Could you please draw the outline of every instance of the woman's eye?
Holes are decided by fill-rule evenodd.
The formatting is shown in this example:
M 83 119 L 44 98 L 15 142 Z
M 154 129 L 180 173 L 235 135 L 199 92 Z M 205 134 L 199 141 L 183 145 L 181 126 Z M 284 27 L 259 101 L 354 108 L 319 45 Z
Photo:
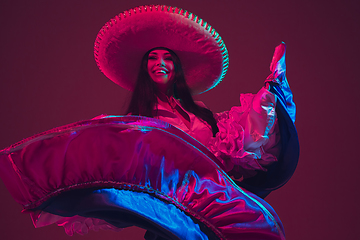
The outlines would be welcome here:
M 154 56 L 149 56 L 148 59 L 155 60 L 157 58 Z

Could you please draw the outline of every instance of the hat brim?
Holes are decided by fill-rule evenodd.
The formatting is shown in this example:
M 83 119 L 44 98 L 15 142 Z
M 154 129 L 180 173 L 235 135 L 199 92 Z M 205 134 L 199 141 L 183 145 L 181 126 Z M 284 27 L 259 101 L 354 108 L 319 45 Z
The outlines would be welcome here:
M 96 40 L 94 49 L 95 59 L 100 70 L 111 80 L 122 87 L 131 91 L 134 89 L 142 58 L 145 53 L 149 50 L 156 47 L 164 47 L 173 50 L 179 57 L 184 71 L 185 77 L 192 94 L 198 94 L 209 90 L 217 85 L 223 78 L 226 73 L 228 65 L 228 53 L 224 43 L 220 36 L 211 26 L 195 15 L 179 8 L 158 5 L 156 6 L 141 6 L 124 12 L 109 21 L 99 32 Z

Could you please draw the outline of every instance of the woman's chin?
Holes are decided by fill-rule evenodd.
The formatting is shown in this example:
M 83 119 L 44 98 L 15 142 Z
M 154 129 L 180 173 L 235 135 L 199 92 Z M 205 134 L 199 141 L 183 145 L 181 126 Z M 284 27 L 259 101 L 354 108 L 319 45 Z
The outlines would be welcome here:
M 169 76 L 167 75 L 159 75 L 155 76 L 152 78 L 155 83 L 158 84 L 165 85 L 169 84 L 170 80 Z

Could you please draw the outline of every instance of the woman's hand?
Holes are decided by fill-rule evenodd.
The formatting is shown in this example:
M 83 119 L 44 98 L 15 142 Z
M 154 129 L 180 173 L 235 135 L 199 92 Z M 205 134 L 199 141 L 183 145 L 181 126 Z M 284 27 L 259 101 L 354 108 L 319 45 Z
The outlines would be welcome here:
M 281 43 L 281 44 L 276 47 L 273 56 L 272 61 L 270 65 L 270 71 L 272 72 L 267 78 L 265 81 L 265 88 L 269 90 L 269 82 L 273 82 L 279 84 L 280 86 L 286 73 L 286 65 L 285 60 L 286 46 L 284 42 Z

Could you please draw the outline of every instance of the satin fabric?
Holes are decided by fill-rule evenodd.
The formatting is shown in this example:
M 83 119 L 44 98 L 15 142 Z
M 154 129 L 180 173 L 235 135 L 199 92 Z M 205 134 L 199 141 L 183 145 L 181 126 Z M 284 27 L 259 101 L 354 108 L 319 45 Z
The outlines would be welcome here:
M 86 189 L 67 192 L 51 200 L 51 204 L 45 203 L 46 207 L 39 207 L 43 210 L 36 222 L 36 226 L 43 224 L 47 225 L 50 217 L 59 225 L 63 225 L 67 233 L 72 236 L 74 232 L 81 234 L 87 233 L 91 230 L 106 229 L 116 230 L 135 225 L 147 230 L 153 234 L 159 236 L 163 239 L 179 240 L 184 239 L 215 240 L 219 239 L 212 231 L 199 221 L 186 214 L 174 205 L 164 201 L 151 194 L 146 193 L 120 189 L 111 188 L 109 189 L 97 189 L 99 190 Z M 60 215 L 68 217 L 54 219 Z M 98 219 L 104 220 L 102 223 Z
M 211 128 L 206 122 L 201 119 L 196 117 L 193 113 L 187 111 L 181 106 L 180 102 L 172 97 L 171 100 L 176 104 L 187 114 L 190 121 L 190 127 L 187 126 L 178 115 L 160 104 L 159 103 L 154 111 L 155 118 L 165 121 L 179 128 L 205 145 L 222 163 L 225 171 L 236 179 L 240 179 L 252 177 L 256 175 L 258 171 L 266 172 L 268 166 L 277 161 L 277 157 L 280 152 L 280 138 L 275 111 L 277 98 L 274 94 L 262 87 L 257 94 L 240 94 L 240 106 L 232 107 L 231 110 L 215 114 L 216 119 L 219 131 L 214 138 Z M 202 102 L 195 102 L 200 106 L 205 107 Z
M 16 201 L 23 205 L 25 211 L 36 211 L 34 222 L 37 222 L 36 216 L 40 216 L 41 206 L 51 205 L 51 199 L 72 190 L 93 188 L 102 189 L 112 188 L 150 194 L 167 203 L 176 206 L 182 213 L 192 217 L 213 231 L 219 239 L 284 239 L 282 224 L 273 209 L 266 202 L 255 195 L 237 186 L 221 168 L 222 163 L 200 143 L 185 133 L 166 123 L 158 120 L 138 117 L 114 117 L 81 122 L 58 128 L 52 130 L 25 140 L 2 151 L 0 159 L 0 176 Z M 142 211 L 141 216 L 146 218 L 147 213 Z
M 280 84 L 276 82 L 269 82 L 270 86 L 270 91 L 277 96 L 277 104 L 276 109 L 279 131 L 280 137 L 281 151 L 277 157 L 278 161 L 267 167 L 267 172 L 258 173 L 257 175 L 251 178 L 244 179 L 241 181 L 234 181 L 240 186 L 254 193 L 258 196 L 264 198 L 271 192 L 283 186 L 291 177 L 295 171 L 299 159 L 300 147 L 296 128 L 294 124 L 296 112 L 296 107 L 288 84 L 284 75 L 283 78 L 283 82 Z M 288 86 L 282 89 L 281 85 Z

